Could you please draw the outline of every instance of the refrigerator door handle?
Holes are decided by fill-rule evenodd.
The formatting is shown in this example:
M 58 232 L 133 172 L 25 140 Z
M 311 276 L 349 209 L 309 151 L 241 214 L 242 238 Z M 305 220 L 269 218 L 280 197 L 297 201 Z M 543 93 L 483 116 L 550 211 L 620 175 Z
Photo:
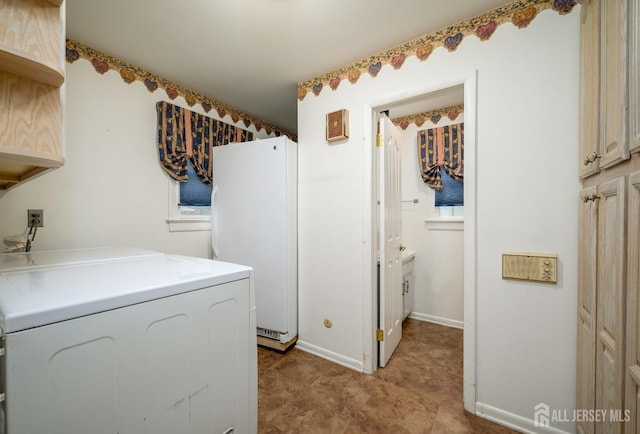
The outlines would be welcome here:
M 215 230 L 216 230 L 214 222 L 215 210 L 215 199 L 218 189 L 217 185 L 213 187 L 211 201 L 211 235 L 212 249 L 213 259 L 216 259 L 218 256 L 218 250 L 216 241 Z

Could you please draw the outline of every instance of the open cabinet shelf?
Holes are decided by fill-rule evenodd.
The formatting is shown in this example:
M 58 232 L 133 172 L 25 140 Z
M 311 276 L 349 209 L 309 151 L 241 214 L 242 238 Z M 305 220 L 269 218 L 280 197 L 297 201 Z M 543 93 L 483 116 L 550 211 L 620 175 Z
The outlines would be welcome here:
M 27 180 L 63 165 L 64 161 L 62 149 L 63 126 L 62 87 L 65 79 L 64 66 L 64 8 L 62 0 L 1 0 L 0 5 L 0 22 L 6 30 L 0 33 L 0 195 Z
M 46 60 L 38 58 L 28 53 L 6 46 L 0 45 L 0 70 L 8 72 L 56 87 L 60 87 L 64 81 L 64 73 L 60 67 Z
M 15 153 L 7 154 L 3 153 L 0 147 L 0 196 L 2 196 L 3 192 L 24 181 L 63 165 L 63 161 L 56 161 L 52 159 L 40 157 L 36 155 L 23 155 L 20 159 L 15 158 Z

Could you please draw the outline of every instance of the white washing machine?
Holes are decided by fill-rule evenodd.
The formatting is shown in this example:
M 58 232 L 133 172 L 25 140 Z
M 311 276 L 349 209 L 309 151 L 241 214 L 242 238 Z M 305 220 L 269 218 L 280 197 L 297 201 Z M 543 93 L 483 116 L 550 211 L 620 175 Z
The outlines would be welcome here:
M 197 258 L 162 254 L 138 249 L 115 249 L 104 248 L 49 252 L 14 253 L 0 255 L 0 325 L 2 332 L 0 399 L 2 406 L 1 432 L 12 434 L 29 433 L 85 434 L 90 433 L 204 433 L 257 432 L 257 367 L 255 309 L 252 271 L 249 267 Z

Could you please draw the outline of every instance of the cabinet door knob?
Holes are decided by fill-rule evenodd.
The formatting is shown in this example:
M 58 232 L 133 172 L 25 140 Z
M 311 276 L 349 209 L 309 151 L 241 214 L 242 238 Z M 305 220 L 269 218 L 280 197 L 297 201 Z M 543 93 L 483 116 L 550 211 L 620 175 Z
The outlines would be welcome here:
M 598 159 L 602 158 L 602 155 L 594 151 L 591 156 L 586 156 L 584 160 L 584 164 L 585 166 L 596 161 Z
M 584 203 L 586 203 L 590 201 L 594 201 L 600 198 L 600 196 L 594 193 L 593 194 L 584 196 L 583 199 Z

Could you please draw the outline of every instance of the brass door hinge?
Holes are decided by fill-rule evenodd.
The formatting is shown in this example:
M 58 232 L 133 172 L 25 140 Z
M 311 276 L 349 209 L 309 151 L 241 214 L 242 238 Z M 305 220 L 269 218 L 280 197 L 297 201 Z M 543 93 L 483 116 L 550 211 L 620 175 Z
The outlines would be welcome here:
M 384 139 L 382 135 L 380 134 L 378 134 L 376 143 L 377 147 L 381 147 L 384 146 Z
M 383 341 L 384 339 L 384 331 L 380 329 L 377 329 L 376 332 L 376 337 L 377 341 Z

